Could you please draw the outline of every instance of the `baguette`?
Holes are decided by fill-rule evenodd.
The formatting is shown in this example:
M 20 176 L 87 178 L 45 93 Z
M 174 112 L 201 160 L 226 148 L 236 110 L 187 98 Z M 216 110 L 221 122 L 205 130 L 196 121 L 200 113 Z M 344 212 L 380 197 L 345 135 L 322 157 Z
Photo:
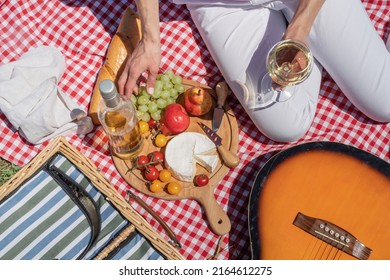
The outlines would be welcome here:
M 97 76 L 92 95 L 88 113 L 95 125 L 100 125 L 100 122 L 98 118 L 98 108 L 102 97 L 99 91 L 99 85 L 102 80 L 107 79 L 114 81 L 116 85 L 119 77 L 122 72 L 125 65 L 126 59 L 133 51 L 138 44 L 141 38 L 141 23 L 139 17 L 131 8 L 127 8 L 123 14 L 118 28 L 116 33 L 111 40 L 107 52 L 105 60 Z

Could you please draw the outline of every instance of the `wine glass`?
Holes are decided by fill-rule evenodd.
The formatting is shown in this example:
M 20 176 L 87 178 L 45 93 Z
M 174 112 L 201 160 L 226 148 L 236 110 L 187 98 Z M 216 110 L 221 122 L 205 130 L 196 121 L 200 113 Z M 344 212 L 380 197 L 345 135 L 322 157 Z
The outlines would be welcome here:
M 302 82 L 310 75 L 313 65 L 313 57 L 309 48 L 303 43 L 299 41 L 291 39 L 287 39 L 281 41 L 274 45 L 268 53 L 266 60 L 266 64 L 267 72 L 264 76 L 261 82 L 261 87 L 260 91 L 254 99 L 253 109 L 260 109 L 268 106 L 276 102 L 283 102 L 289 99 L 293 93 L 293 86 Z

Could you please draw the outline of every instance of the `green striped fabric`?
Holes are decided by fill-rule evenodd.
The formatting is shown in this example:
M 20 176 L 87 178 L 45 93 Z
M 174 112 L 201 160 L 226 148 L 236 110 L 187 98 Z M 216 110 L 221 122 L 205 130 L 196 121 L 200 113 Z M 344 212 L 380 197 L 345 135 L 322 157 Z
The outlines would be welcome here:
M 4 201 L 0 201 L 0 259 L 76 259 L 87 247 L 92 235 L 90 226 L 82 211 L 74 203 L 50 175 L 46 171 L 41 170 L 18 188 L 17 191 L 8 196 Z M 85 189 L 93 199 L 98 207 L 101 220 L 101 229 L 95 242 L 83 259 L 92 259 L 116 236 L 130 223 L 121 214 L 86 177 L 64 156 L 58 154 L 52 163 Z M 153 247 L 149 241 L 136 231 L 113 255 L 113 259 L 163 259 L 164 257 Z
M 42 170 L 24 184 L 10 197 L 0 204 L 0 259 L 60 259 L 64 258 L 69 259 L 77 258 L 87 246 L 91 237 L 91 230 L 89 224 L 81 210 L 74 203 L 57 183 L 51 178 L 47 172 Z

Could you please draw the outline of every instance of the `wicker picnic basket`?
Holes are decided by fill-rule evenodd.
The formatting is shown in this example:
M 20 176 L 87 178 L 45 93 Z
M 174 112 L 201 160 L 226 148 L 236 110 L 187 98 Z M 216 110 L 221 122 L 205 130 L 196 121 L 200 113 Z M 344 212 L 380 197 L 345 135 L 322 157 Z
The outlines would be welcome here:
M 75 166 L 85 175 L 110 203 L 129 223 L 124 230 L 123 230 L 105 245 L 103 249 L 91 259 L 104 259 L 112 252 L 133 232 L 136 231 L 149 241 L 156 250 L 166 259 L 177 260 L 184 259 L 182 255 L 168 242 L 158 233 L 152 227 L 141 215 L 132 208 L 122 195 L 119 194 L 105 177 L 100 173 L 98 169 L 87 157 L 82 154 L 74 147 L 62 137 L 58 137 L 50 142 L 30 163 L 25 166 L 7 182 L 0 188 L 0 202 L 5 198 L 16 190 L 26 179 L 30 177 L 51 158 L 57 153 L 60 153 Z

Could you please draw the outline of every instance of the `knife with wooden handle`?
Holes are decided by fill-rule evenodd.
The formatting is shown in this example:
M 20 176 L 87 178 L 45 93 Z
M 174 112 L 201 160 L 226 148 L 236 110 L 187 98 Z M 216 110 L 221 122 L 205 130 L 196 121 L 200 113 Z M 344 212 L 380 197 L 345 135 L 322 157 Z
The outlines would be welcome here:
M 204 124 L 199 122 L 198 123 L 199 125 L 211 141 L 215 144 L 220 155 L 225 165 L 229 167 L 235 167 L 239 164 L 240 160 L 237 154 L 236 154 L 222 146 L 222 138 L 210 128 Z
M 224 104 L 226 100 L 228 92 L 228 87 L 226 83 L 227 82 L 221 82 L 217 84 L 215 89 L 217 97 L 217 104 L 215 108 L 214 109 L 212 123 L 212 131 L 217 132 L 220 126 L 225 112 L 224 108 Z

